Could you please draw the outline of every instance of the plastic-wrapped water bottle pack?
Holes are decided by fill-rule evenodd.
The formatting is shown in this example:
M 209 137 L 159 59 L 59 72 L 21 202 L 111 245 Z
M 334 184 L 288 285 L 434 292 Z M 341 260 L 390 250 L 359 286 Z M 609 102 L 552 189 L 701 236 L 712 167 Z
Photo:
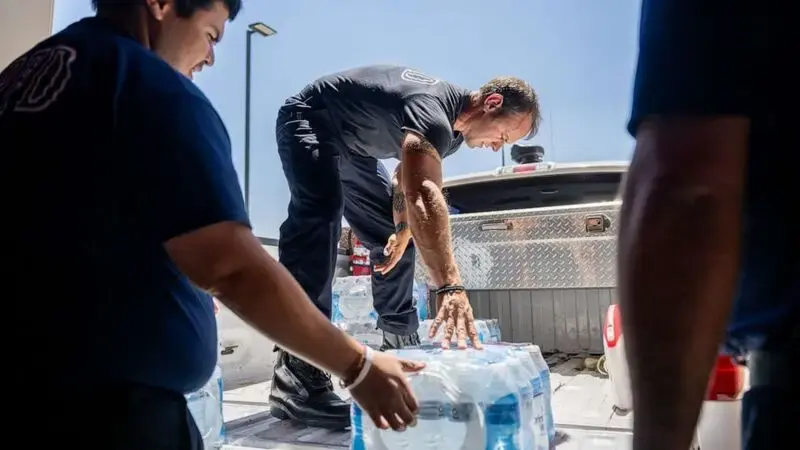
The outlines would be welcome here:
M 189 409 L 194 419 L 198 429 L 203 439 L 205 449 L 210 450 L 221 449 L 225 439 L 223 413 L 222 408 L 223 382 L 221 370 L 217 365 L 210 380 L 199 390 L 186 395 L 187 403 Z
M 377 328 L 377 324 L 375 320 L 366 320 L 353 322 L 351 321 L 333 323 L 339 328 L 348 334 L 362 344 L 370 347 L 376 350 L 380 348 L 383 342 L 383 336 L 382 331 Z
M 197 427 L 203 439 L 205 450 L 217 450 L 222 448 L 225 440 L 225 430 L 223 414 L 223 379 L 221 369 L 217 363 L 210 378 L 203 387 L 196 391 L 186 395 L 187 405 L 195 421 Z M 219 306 L 214 298 L 214 311 L 217 321 L 217 326 L 219 329 Z M 221 342 L 217 342 L 220 350 L 221 350 Z
M 532 355 L 542 355 L 532 346 L 487 344 L 484 350 L 443 350 L 430 346 L 390 351 L 400 357 L 424 361 L 427 367 L 419 373 L 411 375 L 409 381 L 420 403 L 417 426 L 402 432 L 378 429 L 355 403 L 351 409 L 352 450 L 548 450 L 550 445 L 547 427 L 548 404 L 544 392 L 541 367 L 547 367 L 543 359 L 537 362 Z
M 351 276 L 337 278 L 334 282 L 332 288 L 332 322 L 337 323 L 360 323 L 377 321 L 378 316 L 373 306 L 371 276 Z M 413 301 L 418 313 L 418 317 L 422 320 L 427 317 L 427 288 L 420 282 L 414 280 L 414 286 L 412 291 Z

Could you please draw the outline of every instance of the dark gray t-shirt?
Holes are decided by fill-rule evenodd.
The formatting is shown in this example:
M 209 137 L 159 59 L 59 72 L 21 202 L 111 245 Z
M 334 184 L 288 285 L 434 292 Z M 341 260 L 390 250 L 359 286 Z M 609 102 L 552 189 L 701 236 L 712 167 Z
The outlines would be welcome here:
M 324 108 L 327 112 L 325 116 L 334 139 L 356 153 L 381 159 L 400 158 L 402 140 L 407 131 L 414 132 L 426 138 L 437 150 L 441 156 L 445 157 L 455 152 L 463 142 L 463 136 L 453 130 L 453 123 L 469 102 L 470 91 L 410 68 L 385 65 L 379 65 L 353 69 L 325 76 L 306 86 L 297 98 L 313 108 Z

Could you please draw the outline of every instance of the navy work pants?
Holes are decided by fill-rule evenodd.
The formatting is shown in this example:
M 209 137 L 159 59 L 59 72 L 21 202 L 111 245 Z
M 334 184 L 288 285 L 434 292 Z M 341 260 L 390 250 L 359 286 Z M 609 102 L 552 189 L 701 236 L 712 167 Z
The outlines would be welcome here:
M 347 148 L 331 133 L 325 110 L 314 110 L 301 102 L 284 106 L 279 112 L 276 128 L 278 150 L 291 195 L 287 220 L 280 226 L 279 249 L 279 260 L 296 279 L 321 312 L 330 318 L 332 306 L 332 284 L 343 215 L 364 246 L 370 250 L 370 261 L 373 266 L 384 260 L 383 249 L 394 230 L 391 196 L 391 179 L 384 165 L 375 158 L 361 156 Z M 378 326 L 383 330 L 400 336 L 415 333 L 419 325 L 416 310 L 412 300 L 415 258 L 413 244 L 409 244 L 405 253 L 394 269 L 385 276 L 373 272 L 372 285 L 375 309 L 379 315 Z

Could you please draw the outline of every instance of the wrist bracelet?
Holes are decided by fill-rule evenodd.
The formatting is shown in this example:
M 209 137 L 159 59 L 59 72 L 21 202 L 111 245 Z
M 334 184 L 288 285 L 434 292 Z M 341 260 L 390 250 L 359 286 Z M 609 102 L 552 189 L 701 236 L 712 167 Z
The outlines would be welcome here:
M 437 295 L 439 295 L 454 292 L 461 292 L 466 291 L 465 287 L 461 285 L 446 285 L 439 288 L 435 291 Z
M 363 364 L 357 376 L 349 384 L 345 384 L 345 380 L 340 380 L 340 386 L 344 389 L 351 390 L 355 388 L 363 382 L 371 368 L 373 360 L 373 355 L 372 350 L 369 346 L 364 346 L 365 351 Z

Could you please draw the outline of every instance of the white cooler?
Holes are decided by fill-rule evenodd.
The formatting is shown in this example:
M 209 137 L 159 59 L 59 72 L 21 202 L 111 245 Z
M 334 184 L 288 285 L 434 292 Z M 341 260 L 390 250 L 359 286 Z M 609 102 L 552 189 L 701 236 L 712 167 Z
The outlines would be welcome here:
M 608 308 L 605 320 L 603 338 L 605 357 L 605 367 L 612 382 L 614 403 L 615 409 L 621 412 L 626 412 L 632 410 L 632 394 L 625 350 L 620 311 L 619 305 L 613 304 Z

